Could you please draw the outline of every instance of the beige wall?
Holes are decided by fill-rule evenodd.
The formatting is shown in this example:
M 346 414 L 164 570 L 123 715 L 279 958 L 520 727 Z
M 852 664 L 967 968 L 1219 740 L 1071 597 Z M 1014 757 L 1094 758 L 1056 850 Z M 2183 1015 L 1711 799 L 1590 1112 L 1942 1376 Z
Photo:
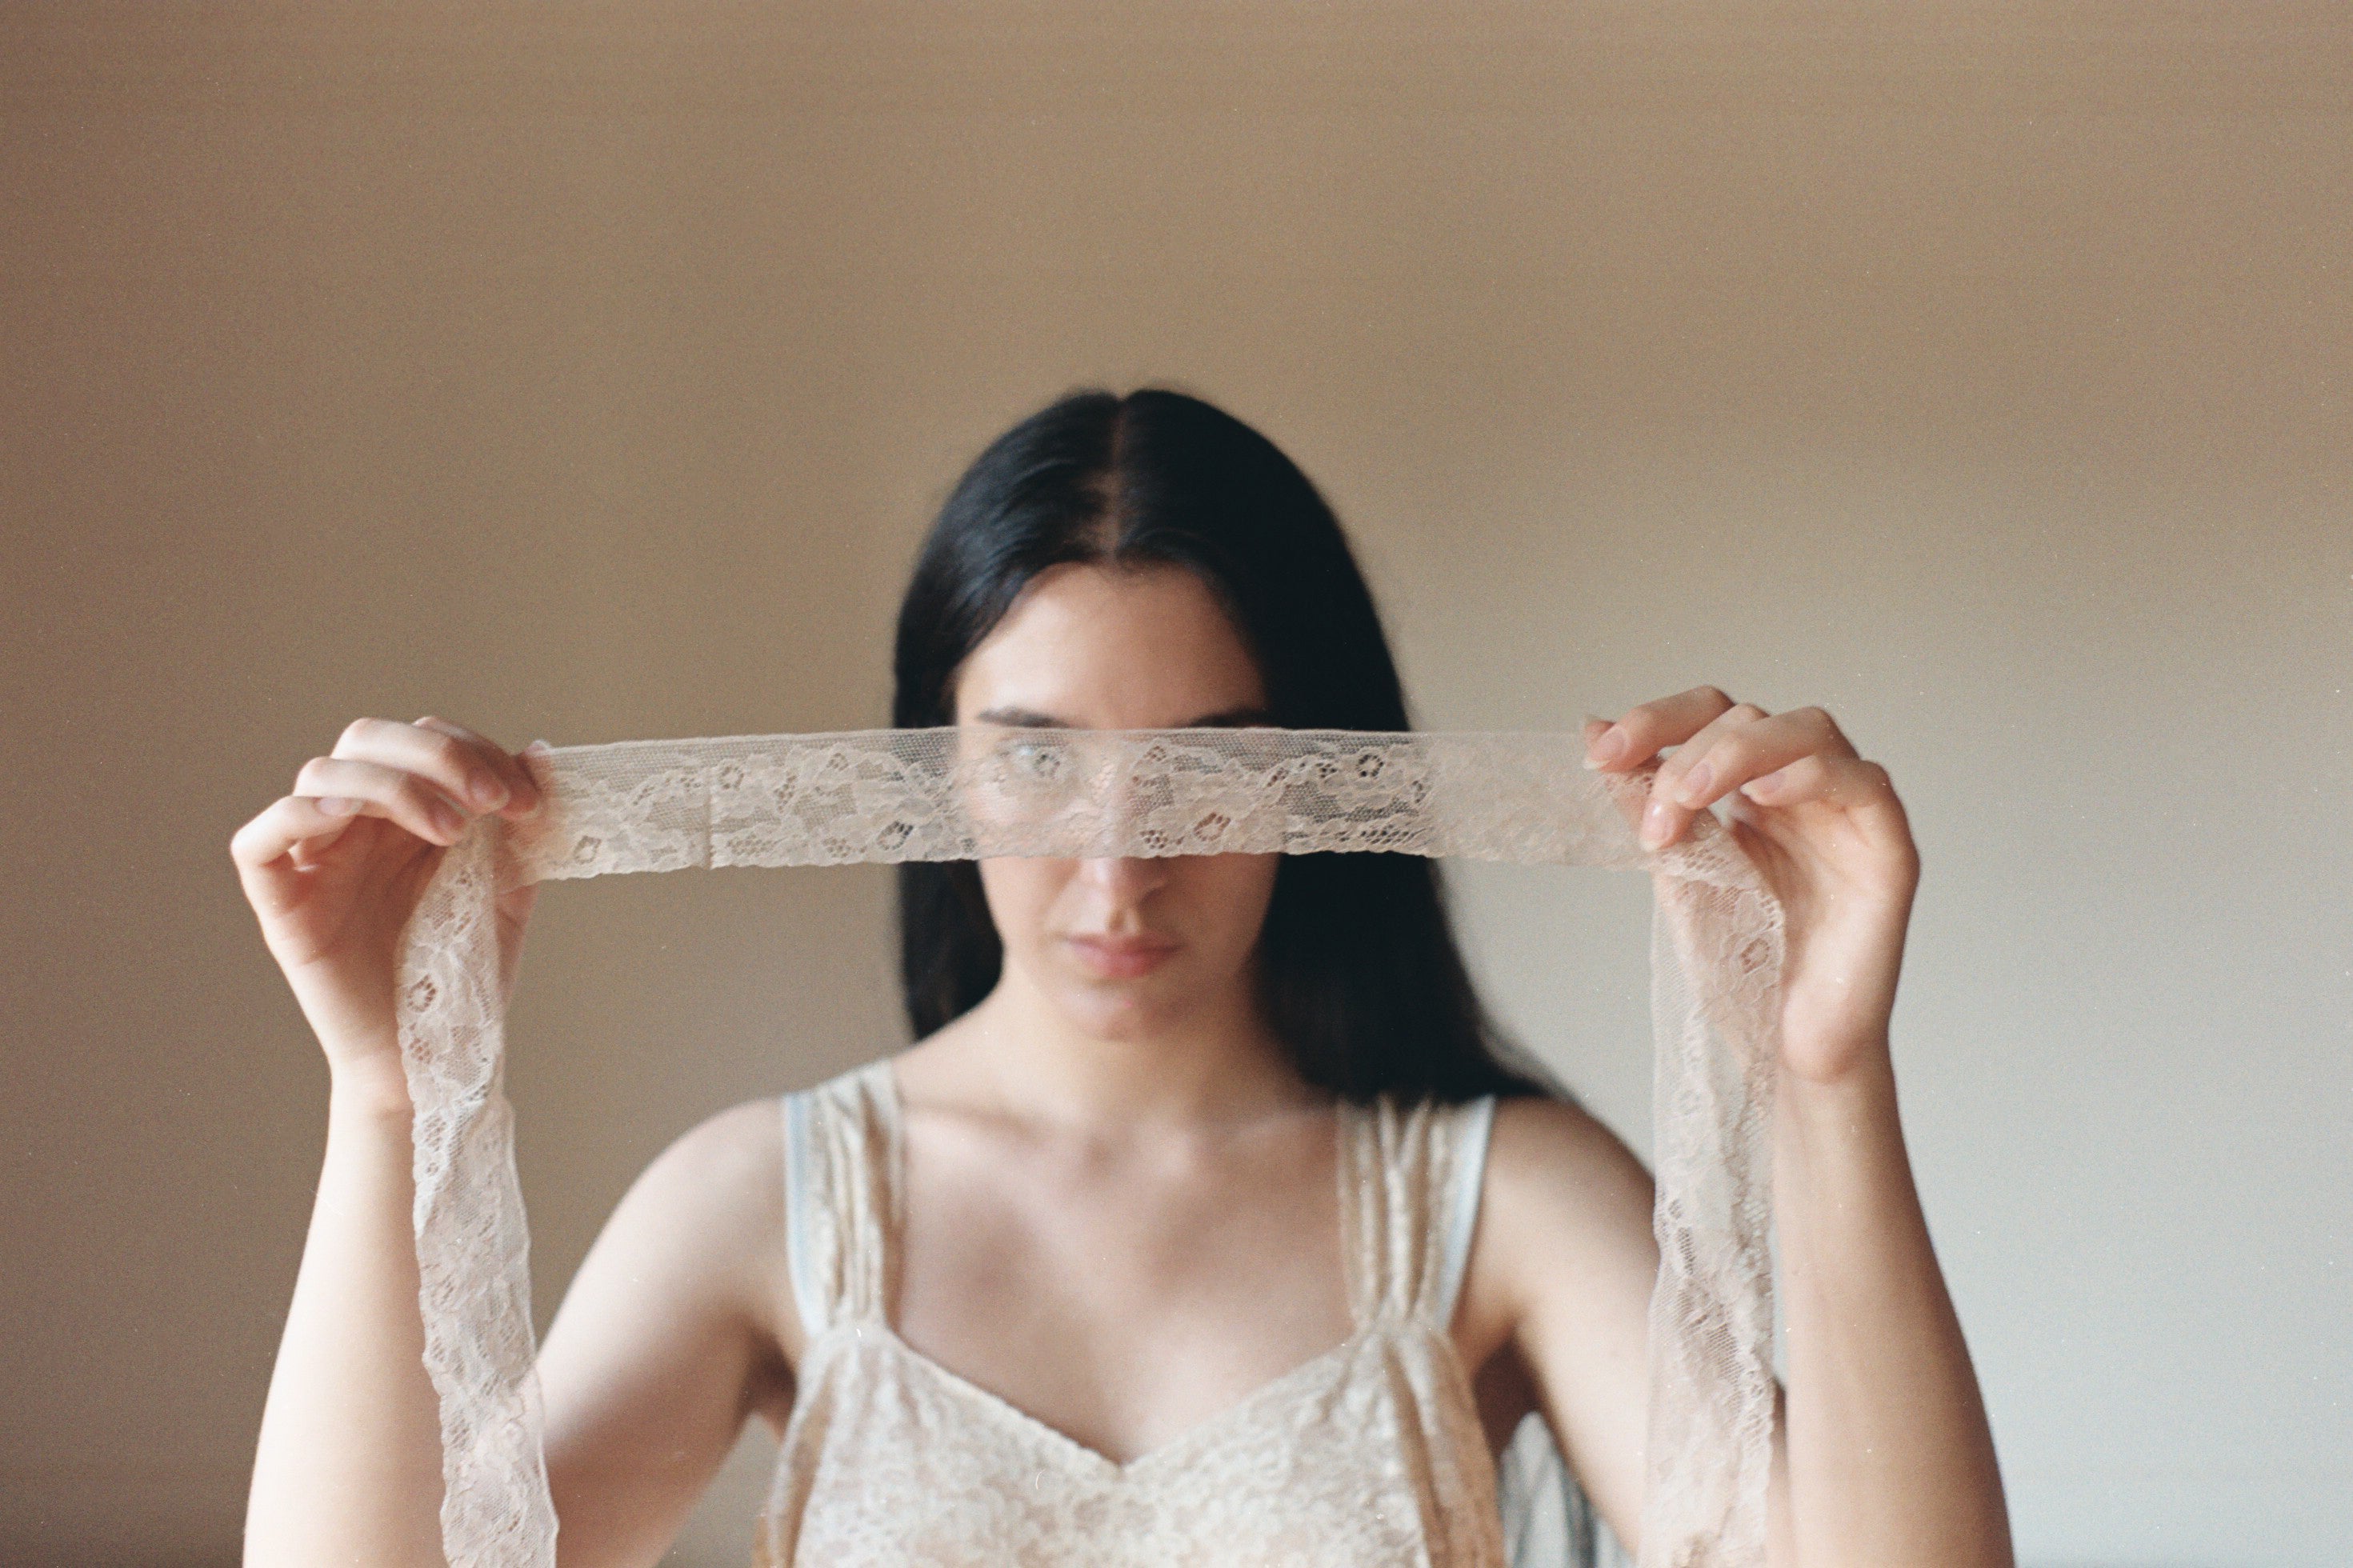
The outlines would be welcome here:
M 1000 426 L 1075 383 L 1173 379 L 1260 423 L 1324 485 L 1360 540 L 1427 725 L 1552 728 L 1706 679 L 1772 708 L 1820 701 L 1897 778 L 1927 867 L 1898 1023 L 1908 1124 L 1928 1206 L 1987 1386 L 2030 1563 L 2321 1563 L 2353 1538 L 2348 920 L 2353 307 L 2353 33 L 2335 6 L 1713 7 L 908 5 L 575 9 L 14 6 L 0 10 L 0 572 L 6 591 L 5 1083 L 0 1107 L 0 1560 L 226 1563 L 323 1134 L 324 1070 L 237 895 L 225 842 L 355 714 L 450 713 L 513 744 L 879 723 L 891 611 L 916 533 L 963 463 Z M 895 1038 L 879 874 L 701 874 L 577 886 L 543 900 L 515 1016 L 513 1068 L 543 1326 L 603 1215 L 649 1155 L 712 1109 L 818 1079 Z M 1503 1007 L 1630 1137 L 1644 1137 L 1647 1042 L 1640 883 L 1491 869 L 1461 881 L 1480 963 Z M 765 1445 L 749 1437 L 679 1562 L 744 1562 Z

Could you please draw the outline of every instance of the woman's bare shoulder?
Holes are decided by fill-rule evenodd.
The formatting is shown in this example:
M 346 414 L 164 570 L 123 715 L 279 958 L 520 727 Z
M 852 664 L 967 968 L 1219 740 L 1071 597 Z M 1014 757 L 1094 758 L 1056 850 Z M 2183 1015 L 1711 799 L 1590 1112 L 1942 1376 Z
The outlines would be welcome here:
M 624 1203 L 639 1202 L 679 1217 L 725 1221 L 739 1239 L 751 1230 L 780 1229 L 782 1215 L 783 1134 L 781 1109 L 776 1097 L 767 1096 L 737 1103 L 710 1114 L 674 1138 L 643 1170 Z
M 766 1096 L 741 1102 L 707 1115 L 676 1137 L 647 1163 L 614 1211 L 594 1248 L 624 1267 L 596 1272 L 612 1275 L 641 1306 L 649 1293 L 693 1297 L 701 1312 L 740 1318 L 760 1335 L 775 1340 L 789 1359 L 797 1355 L 798 1323 L 781 1310 L 785 1265 L 782 1120 L 777 1097 Z
M 567 1536 L 601 1542 L 668 1539 L 736 1441 L 748 1410 L 776 1416 L 789 1409 L 792 1383 L 776 1335 L 782 1240 L 781 1137 L 776 1100 L 739 1104 L 707 1116 L 674 1139 L 649 1162 L 619 1201 L 575 1276 L 539 1353 L 549 1485 Z
M 1650 1173 L 1625 1142 L 1601 1121 L 1573 1101 L 1525 1096 L 1499 1101 L 1493 1121 L 1481 1207 L 1479 1257 L 1510 1279 L 1497 1280 L 1505 1297 L 1521 1300 L 1549 1279 L 1597 1266 L 1655 1268 L 1651 1228 L 1653 1187 Z
M 779 1095 L 763 1095 L 711 1113 L 675 1138 L 647 1169 L 669 1160 L 708 1175 L 730 1175 L 739 1178 L 758 1173 L 755 1168 L 765 1163 L 772 1172 L 781 1172 L 783 1116 Z
M 1641 1437 L 1646 1418 L 1648 1309 L 1659 1257 L 1651 1231 L 1652 1179 L 1635 1154 L 1606 1124 L 1572 1102 L 1531 1098 L 1504 1100 L 1497 1108 L 1470 1269 L 1484 1314 L 1472 1327 L 1493 1345 L 1511 1344 L 1534 1385 L 1535 1395 L 1583 1486 L 1616 1530 L 1630 1530 L 1640 1508 Z
M 1524 1095 L 1498 1100 L 1490 1141 L 1490 1172 L 1509 1181 L 1569 1175 L 1599 1177 L 1611 1173 L 1636 1174 L 1646 1184 L 1650 1176 L 1630 1147 L 1606 1123 L 1574 1100 L 1547 1096 Z

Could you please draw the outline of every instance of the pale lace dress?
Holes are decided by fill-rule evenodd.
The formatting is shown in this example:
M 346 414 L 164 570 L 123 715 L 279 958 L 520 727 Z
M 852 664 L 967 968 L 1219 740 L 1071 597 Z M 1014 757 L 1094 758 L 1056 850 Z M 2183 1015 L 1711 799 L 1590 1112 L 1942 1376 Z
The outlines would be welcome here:
M 888 1064 L 880 1061 L 784 1100 L 790 1283 L 808 1337 L 759 1538 L 757 1564 L 862 1568 L 976 1564 L 1084 1568 L 1211 1563 L 1271 1568 L 1504 1568 L 1508 1555 L 1495 1468 L 1449 1325 L 1474 1223 L 1493 1104 L 1340 1107 L 1340 1205 L 1353 1333 L 1220 1412 L 1124 1464 L 1082 1445 L 913 1350 L 885 1320 L 902 1226 L 900 1112 Z M 1589 1560 L 1589 1513 L 1572 1484 L 1551 1506 L 1577 1517 L 1549 1532 L 1574 1559 Z

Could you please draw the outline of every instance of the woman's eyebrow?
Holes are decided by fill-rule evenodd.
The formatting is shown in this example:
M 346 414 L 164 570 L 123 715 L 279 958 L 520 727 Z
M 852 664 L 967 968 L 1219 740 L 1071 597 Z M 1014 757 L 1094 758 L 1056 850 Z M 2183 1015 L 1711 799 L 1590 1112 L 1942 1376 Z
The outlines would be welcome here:
M 1265 709 L 1257 707 L 1243 707 L 1224 710 L 1195 720 L 1188 727 L 1195 728 L 1247 727 L 1272 725 L 1273 715 Z
M 1027 728 L 1070 728 L 1062 721 L 1033 710 L 1014 707 L 997 707 L 976 714 L 975 721 L 983 724 Z
M 1013 706 L 1003 706 L 986 710 L 976 715 L 975 722 L 1008 727 L 1061 729 L 1074 728 L 1061 720 L 1038 711 Z M 1270 712 L 1259 707 L 1244 707 L 1220 710 L 1197 719 L 1181 728 L 1220 728 L 1266 725 L 1273 722 Z

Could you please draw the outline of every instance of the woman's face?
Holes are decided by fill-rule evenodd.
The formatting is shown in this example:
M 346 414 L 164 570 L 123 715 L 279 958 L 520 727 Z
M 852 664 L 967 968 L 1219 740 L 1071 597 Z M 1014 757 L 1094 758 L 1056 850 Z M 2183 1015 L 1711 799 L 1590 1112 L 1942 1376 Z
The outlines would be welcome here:
M 1007 978 L 1052 1003 L 1078 1028 L 1099 1038 L 1146 1038 L 1210 1007 L 1231 1007 L 1250 981 L 1252 955 L 1275 879 L 1277 855 L 1225 855 L 1124 859 L 988 858 L 978 865 L 989 908 L 1005 949 Z M 1116 569 L 1066 564 L 1039 574 L 959 669 L 955 694 L 955 721 L 961 726 L 1143 729 L 1269 723 L 1262 678 L 1236 629 L 1202 580 L 1183 568 Z

